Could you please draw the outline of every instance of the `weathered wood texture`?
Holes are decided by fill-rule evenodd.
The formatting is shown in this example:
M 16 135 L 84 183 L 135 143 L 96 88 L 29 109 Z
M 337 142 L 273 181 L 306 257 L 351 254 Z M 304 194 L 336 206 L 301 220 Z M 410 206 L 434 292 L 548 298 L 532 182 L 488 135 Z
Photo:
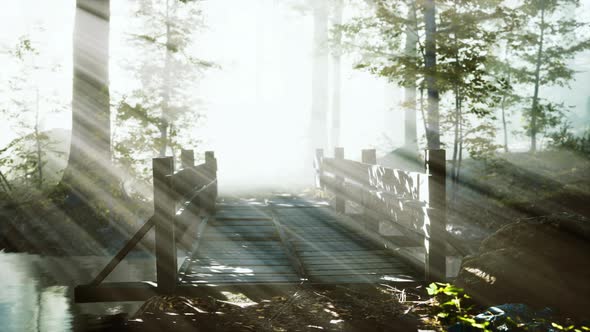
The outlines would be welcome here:
M 362 162 L 342 159 L 343 151 L 338 151 L 334 158 L 326 158 L 321 151 L 315 152 L 323 156 L 316 164 L 320 187 L 330 191 L 336 195 L 336 202 L 351 201 L 361 206 L 366 216 L 378 223 L 376 233 L 389 222 L 414 242 L 424 243 L 424 272 L 427 279 L 444 280 L 445 272 L 445 249 L 444 240 L 446 232 L 445 150 L 426 150 L 426 169 L 424 173 L 412 172 L 375 165 L 376 157 L 374 150 L 362 150 Z M 343 212 L 343 210 L 336 207 L 336 211 Z
M 171 182 L 171 175 L 174 171 L 174 162 L 173 157 L 153 158 L 154 208 L 154 214 L 156 231 L 155 235 L 156 251 L 156 273 L 158 288 L 165 292 L 173 291 L 176 284 L 176 253 L 175 230 L 173 219 L 175 214 L 175 208 Z
M 177 244 L 182 238 L 190 223 L 199 222 L 201 215 L 214 213 L 217 194 L 217 164 L 213 151 L 207 151 L 205 155 L 205 164 L 194 166 L 194 152 L 190 150 L 181 150 L 181 157 L 182 169 L 174 173 L 174 162 L 173 157 L 153 158 L 154 203 L 154 214 L 123 247 L 90 284 L 77 287 L 75 292 L 77 301 L 86 302 L 102 298 L 98 293 L 101 283 L 127 254 L 132 250 L 154 225 L 156 230 L 155 238 L 156 242 L 156 270 L 157 284 L 156 288 L 159 293 L 169 294 L 174 292 L 178 282 L 177 263 Z M 130 289 L 128 294 L 136 294 L 136 289 Z M 115 289 L 120 289 L 123 285 L 117 285 Z M 97 298 L 88 298 L 92 294 Z
M 216 215 L 222 218 L 215 218 L 209 223 L 199 239 L 200 246 L 185 263 L 186 267 L 181 273 L 180 285 L 206 285 L 283 283 L 283 284 L 304 282 L 314 284 L 361 283 L 371 283 L 391 281 L 405 282 L 417 280 L 416 275 L 405 263 L 397 258 L 379 244 L 369 241 L 360 234 L 342 224 L 339 220 L 341 216 L 327 207 L 316 202 L 303 200 L 296 197 L 284 198 L 267 199 L 268 204 L 261 206 L 244 206 L 220 207 Z

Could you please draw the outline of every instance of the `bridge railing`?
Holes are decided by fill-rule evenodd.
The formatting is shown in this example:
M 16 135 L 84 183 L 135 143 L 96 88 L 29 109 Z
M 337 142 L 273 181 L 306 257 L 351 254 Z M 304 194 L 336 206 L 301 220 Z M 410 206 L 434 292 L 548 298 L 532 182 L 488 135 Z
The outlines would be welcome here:
M 334 194 L 334 207 L 338 212 L 345 213 L 346 201 L 352 201 L 362 208 L 365 224 L 363 228 L 383 242 L 416 266 L 422 269 L 427 280 L 444 280 L 446 276 L 446 196 L 445 181 L 446 177 L 445 150 L 425 150 L 425 172 L 415 172 L 384 167 L 376 164 L 376 151 L 372 149 L 362 150 L 361 162 L 344 158 L 344 148 L 335 148 L 333 159 L 325 157 L 322 149 L 316 151 L 315 165 L 316 171 L 316 185 Z M 383 226 L 392 226 L 399 233 L 424 249 L 423 255 L 410 251 L 401 250 L 389 237 L 383 235 Z
M 217 162 L 213 152 L 208 150 L 205 154 L 205 163 L 198 165 L 194 165 L 194 152 L 190 150 L 181 150 L 181 169 L 175 172 L 174 157 L 162 157 L 153 159 L 153 192 L 154 214 L 142 226 L 115 256 L 97 275 L 89 284 L 76 287 L 75 292 L 75 301 L 80 302 L 98 302 L 102 301 L 143 299 L 149 293 L 169 294 L 173 293 L 178 281 L 177 252 L 177 246 L 190 224 L 197 222 L 197 218 L 202 215 L 214 214 L 217 191 Z M 119 283 L 111 287 L 101 284 L 104 280 L 155 225 L 155 234 L 156 279 L 158 284 L 155 288 L 148 284 L 140 283 Z
M 174 173 L 174 157 L 153 158 L 154 213 L 153 217 L 155 226 L 156 260 L 156 273 L 158 289 L 165 293 L 172 293 L 178 282 L 177 252 L 176 245 L 183 233 L 177 234 L 177 230 L 184 232 L 198 214 L 198 210 L 202 209 L 209 213 L 214 213 L 217 190 L 217 179 L 216 175 L 217 165 L 213 152 L 209 151 L 205 153 L 205 164 L 194 166 L 194 154 L 192 150 L 182 150 L 181 155 L 182 169 Z

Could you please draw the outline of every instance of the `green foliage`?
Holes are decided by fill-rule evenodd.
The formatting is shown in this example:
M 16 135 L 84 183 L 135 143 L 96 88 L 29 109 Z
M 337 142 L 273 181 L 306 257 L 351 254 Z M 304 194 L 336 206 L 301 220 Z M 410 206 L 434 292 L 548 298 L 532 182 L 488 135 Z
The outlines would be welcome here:
M 468 326 L 475 330 L 486 332 L 498 331 L 500 328 L 516 332 L 534 331 L 538 331 L 538 324 L 546 325 L 550 323 L 552 327 L 560 331 L 571 331 L 575 332 L 590 331 L 589 327 L 579 324 L 575 324 L 568 320 L 565 322 L 557 322 L 548 320 L 548 317 L 533 317 L 533 322 L 526 322 L 522 321 L 521 317 L 507 317 L 501 326 L 492 327 L 491 321 L 479 319 L 475 317 L 481 310 L 473 304 L 470 296 L 465 293 L 463 289 L 448 283 L 442 283 L 436 282 L 431 284 L 426 288 L 428 293 L 433 299 L 435 304 L 434 308 L 436 318 L 445 326 L 453 325 L 457 323 Z M 533 327 L 530 326 L 537 325 Z
M 571 128 L 569 124 L 565 123 L 556 131 L 550 134 L 549 148 L 559 150 L 567 150 L 577 152 L 586 155 L 590 156 L 590 129 L 586 129 L 581 135 L 576 135 L 571 132 Z
M 0 113 L 11 124 L 11 129 L 18 137 L 0 150 L 0 173 L 7 175 L 2 180 L 6 187 L 27 187 L 40 189 L 47 184 L 47 174 L 43 173 L 48 160 L 48 152 L 54 153 L 52 157 L 60 157 L 64 154 L 54 149 L 58 142 L 51 141 L 47 134 L 41 130 L 40 122 L 46 114 L 61 110 L 54 99 L 41 95 L 40 88 L 37 82 L 37 76 L 44 71 L 52 70 L 52 68 L 37 65 L 40 54 L 36 45 L 29 36 L 21 36 L 16 44 L 8 52 L 14 59 L 19 71 L 19 75 L 8 78 L 8 88 L 5 92 L 9 97 Z M 48 109 L 44 104 L 51 104 L 56 108 Z
M 569 109 L 564 103 L 559 103 L 551 102 L 539 97 L 535 115 L 536 119 L 536 124 L 535 128 L 536 132 L 547 134 L 555 128 L 563 124 L 565 116 Z M 526 133 L 530 135 L 533 129 L 532 124 L 533 111 L 532 108 L 525 108 L 524 117 L 528 120 L 524 127 Z M 528 100 L 532 100 L 532 98 L 527 98 Z
M 456 323 L 466 323 L 473 327 L 486 332 L 491 331 L 489 328 L 489 322 L 479 323 L 474 320 L 472 312 L 473 305 L 469 303 L 470 298 L 464 291 L 464 290 L 448 283 L 437 283 L 431 283 L 427 288 L 427 293 L 436 300 L 436 318 L 444 325 L 452 325 Z
M 496 127 L 492 124 L 484 122 L 467 131 L 464 139 L 464 143 L 471 158 L 478 160 L 482 160 L 487 161 L 492 160 L 495 156 L 497 150 L 502 146 L 495 143 Z
M 425 26 L 423 22 L 423 5 L 422 1 L 380 0 L 366 6 L 373 14 L 354 18 L 348 23 L 341 26 L 344 49 L 358 57 L 355 67 L 404 86 L 415 86 L 424 91 L 427 76 L 435 76 L 437 89 L 441 95 L 441 134 L 453 134 L 453 165 L 458 165 L 457 161 L 463 155 L 457 151 L 466 147 L 472 157 L 485 159 L 493 155 L 498 147 L 494 142 L 496 128 L 491 123 L 494 119 L 494 107 L 506 101 L 506 96 L 513 89 L 507 78 L 497 73 L 499 62 L 492 52 L 501 38 L 505 38 L 508 33 L 517 23 L 514 13 L 499 0 L 489 1 L 470 1 L 450 0 L 437 2 L 437 66 L 435 73 L 430 73 L 425 65 Z M 408 38 L 404 32 L 415 35 L 417 42 L 417 54 L 406 54 L 405 42 Z M 458 167 L 451 172 L 458 177 Z M 422 106 L 424 93 L 419 93 L 421 101 Z
M 147 1 L 135 1 L 135 20 L 141 28 L 141 33 L 132 34 L 134 43 L 145 55 L 130 64 L 129 68 L 141 85 L 141 88 L 125 93 L 118 102 L 115 121 L 117 130 L 114 141 L 114 154 L 117 162 L 140 178 L 150 178 L 150 157 L 178 152 L 181 146 L 186 147 L 189 141 L 193 148 L 197 139 L 191 135 L 202 118 L 203 102 L 196 95 L 199 79 L 205 71 L 215 67 L 214 63 L 189 55 L 188 48 L 192 45 L 195 33 L 204 27 L 200 1 L 190 1 L 172 0 L 167 2 Z
M 590 36 L 587 32 L 588 22 L 581 21 L 575 13 L 581 3 L 577 0 L 527 0 L 522 2 L 516 10 L 527 19 L 527 23 L 521 25 L 521 29 L 516 30 L 513 39 L 518 46 L 513 48 L 515 54 L 519 59 L 513 67 L 514 78 L 520 85 L 531 87 L 531 93 L 527 99 L 530 103 L 524 113 L 528 123 L 525 128 L 527 133 L 532 136 L 535 145 L 535 134 L 545 132 L 560 125 L 566 108 L 558 102 L 543 100 L 539 87 L 548 86 L 555 86 L 568 87 L 574 77 L 575 71 L 568 63 L 574 56 L 583 51 L 590 49 Z

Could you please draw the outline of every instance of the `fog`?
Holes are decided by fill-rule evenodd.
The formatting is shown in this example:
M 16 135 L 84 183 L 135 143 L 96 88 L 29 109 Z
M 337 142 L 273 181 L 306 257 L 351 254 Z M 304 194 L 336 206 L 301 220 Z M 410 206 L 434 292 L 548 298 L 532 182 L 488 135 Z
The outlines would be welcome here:
M 196 29 L 189 51 L 191 55 L 215 63 L 215 67 L 203 73 L 186 90 L 198 103 L 196 109 L 202 117 L 191 129 L 180 133 L 187 148 L 195 148 L 199 154 L 206 150 L 214 150 L 220 163 L 220 184 L 223 189 L 311 183 L 311 153 L 316 145 L 310 141 L 309 130 L 311 120 L 314 19 L 309 10 L 302 10 L 298 1 L 260 0 L 256 1 L 221 0 L 202 2 L 202 13 L 205 27 Z M 4 50 L 9 49 L 23 36 L 29 36 L 38 48 L 40 61 L 56 68 L 37 75 L 34 82 L 41 90 L 44 108 L 60 108 L 58 112 L 44 113 L 41 124 L 44 130 L 55 128 L 70 129 L 71 71 L 72 34 L 75 8 L 74 1 L 68 0 L 53 1 L 27 0 L 5 3 L 1 18 L 0 41 Z M 394 84 L 363 71 L 353 69 L 357 54 L 343 54 L 341 66 L 341 128 L 339 145 L 345 147 L 347 158 L 358 159 L 362 148 L 377 148 L 380 155 L 387 153 L 403 144 L 402 90 Z M 116 116 L 116 105 L 122 98 L 141 86 L 128 67 L 142 55 L 132 41 L 133 35 L 142 29 L 141 22 L 134 18 L 132 1 L 112 1 L 110 28 L 110 93 L 112 117 Z M 590 78 L 590 53 L 577 54 L 573 64 L 577 72 L 570 88 L 542 88 L 542 92 L 549 99 L 563 100 L 573 107 L 568 115 L 576 130 L 583 129 L 588 118 L 587 108 Z M 0 145 L 4 146 L 20 134 L 9 121 L 2 121 Z M 326 70 L 328 89 L 326 105 L 330 110 L 333 102 L 333 59 L 329 56 Z M 513 150 L 527 150 L 528 138 L 521 134 L 510 138 Z M 523 127 L 521 116 L 515 111 L 509 119 L 513 130 Z M 343 20 L 359 15 L 354 6 L 346 6 Z M 2 66 L 2 80 L 15 74 L 16 67 Z M 13 61 L 7 51 L 2 51 L 3 61 Z M 584 2 L 580 13 L 588 13 L 590 5 Z M 418 136 L 423 137 L 423 127 L 418 125 Z M 114 129 L 119 133 L 127 131 L 125 127 Z M 328 112 L 327 124 L 332 115 Z

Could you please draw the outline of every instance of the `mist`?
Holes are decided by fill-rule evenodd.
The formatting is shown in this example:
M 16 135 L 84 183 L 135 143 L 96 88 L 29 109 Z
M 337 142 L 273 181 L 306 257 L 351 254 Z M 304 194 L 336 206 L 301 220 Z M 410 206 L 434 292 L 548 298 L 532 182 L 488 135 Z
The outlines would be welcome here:
M 72 330 L 164 328 L 180 321 L 185 329 L 236 330 L 237 325 L 263 331 L 322 328 L 328 330 L 387 330 L 393 325 L 404 331 L 478 328 L 483 312 L 502 312 L 488 327 L 518 315 L 520 327 L 542 322 L 587 329 L 590 227 L 590 2 L 562 0 L 488 0 L 471 2 L 448 0 L 58 0 L 5 1 L 0 17 L 0 265 L 13 292 L 0 297 L 0 319 L 13 331 L 27 330 L 31 311 L 39 318 L 29 326 Z

